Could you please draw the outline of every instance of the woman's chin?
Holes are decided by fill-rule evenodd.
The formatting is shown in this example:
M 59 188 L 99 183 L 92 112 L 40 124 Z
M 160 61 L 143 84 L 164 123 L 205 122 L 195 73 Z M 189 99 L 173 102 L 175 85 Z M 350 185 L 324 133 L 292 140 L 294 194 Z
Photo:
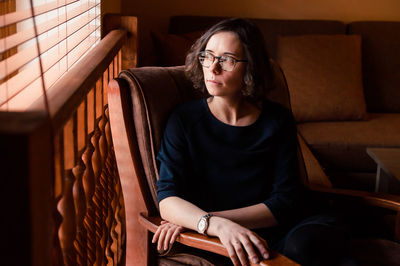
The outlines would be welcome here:
M 207 90 L 210 95 L 214 96 L 218 96 L 223 95 L 223 89 L 220 87 L 222 86 L 210 85 L 208 87 L 207 85 Z

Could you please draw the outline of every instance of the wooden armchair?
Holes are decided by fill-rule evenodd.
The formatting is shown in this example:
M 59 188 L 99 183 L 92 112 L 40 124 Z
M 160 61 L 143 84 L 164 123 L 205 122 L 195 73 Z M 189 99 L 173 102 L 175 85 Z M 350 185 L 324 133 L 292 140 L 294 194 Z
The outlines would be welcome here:
M 185 77 L 183 67 L 146 67 L 126 70 L 121 72 L 118 78 L 109 83 L 108 99 L 112 135 L 124 199 L 126 214 L 127 243 L 126 247 L 127 251 L 126 260 L 127 265 L 153 265 L 158 263 L 155 246 L 151 244 L 151 236 L 161 221 L 156 200 L 156 181 L 158 177 L 156 158 L 164 128 L 170 113 L 177 105 L 203 96 L 193 89 L 191 82 Z M 301 175 L 306 186 L 316 193 L 338 198 L 355 199 L 375 206 L 387 208 L 397 212 L 396 225 L 396 239 L 399 240 L 400 202 L 400 197 L 375 194 L 358 191 L 341 190 L 332 188 L 328 178 L 300 136 L 299 137 L 299 156 Z M 204 236 L 192 231 L 181 234 L 177 240 L 182 244 L 199 249 L 227 256 L 227 252 L 218 239 Z M 276 84 L 276 89 L 271 93 L 270 98 L 290 107 L 285 78 L 277 65 L 273 64 Z M 271 259 L 263 261 L 260 265 L 298 265 L 281 254 L 274 253 Z M 391 242 L 384 242 L 384 250 L 390 249 L 390 254 L 399 251 L 398 244 Z
M 155 157 L 159 149 L 164 127 L 170 113 L 177 105 L 203 96 L 193 89 L 191 82 L 186 79 L 182 66 L 178 67 L 146 67 L 127 70 L 120 73 L 119 78 L 110 82 L 108 95 L 112 135 L 125 203 L 126 213 L 127 243 L 127 265 L 148 265 L 156 264 L 156 247 L 151 245 L 149 232 L 155 232 L 161 220 L 158 210 L 155 185 L 158 175 Z M 192 231 L 183 233 L 178 237 L 178 242 L 188 246 L 227 256 L 227 252 L 218 239 L 204 236 Z M 273 254 L 273 259 L 266 261 L 265 265 L 298 265 L 280 254 Z

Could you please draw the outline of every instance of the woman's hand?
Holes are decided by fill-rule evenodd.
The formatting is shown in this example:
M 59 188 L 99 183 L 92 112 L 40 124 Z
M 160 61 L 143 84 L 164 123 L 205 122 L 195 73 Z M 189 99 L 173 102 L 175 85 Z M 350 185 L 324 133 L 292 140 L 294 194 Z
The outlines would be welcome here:
M 220 238 L 221 243 L 225 246 L 232 261 L 235 266 L 240 265 L 249 265 L 249 259 L 253 263 L 259 263 L 260 260 L 269 258 L 268 246 L 265 240 L 250 230 L 236 223 L 224 218 L 214 216 L 210 218 L 210 229 L 214 232 L 211 232 Z
M 157 245 L 157 250 L 161 251 L 163 250 L 165 251 L 169 249 L 176 240 L 176 239 L 180 233 L 184 231 L 184 227 L 165 221 L 161 221 L 161 225 L 158 228 L 153 237 L 152 242 L 153 243 L 158 242 Z

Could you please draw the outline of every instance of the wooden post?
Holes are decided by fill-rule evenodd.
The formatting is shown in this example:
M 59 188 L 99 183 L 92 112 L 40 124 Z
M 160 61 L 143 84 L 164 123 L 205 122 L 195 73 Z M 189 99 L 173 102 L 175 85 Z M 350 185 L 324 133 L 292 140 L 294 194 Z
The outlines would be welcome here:
M 133 68 L 137 66 L 137 57 L 138 41 L 137 34 L 138 22 L 137 17 L 129 16 L 122 16 L 119 14 L 104 14 L 103 21 L 102 36 L 107 35 L 111 30 L 118 29 L 123 29 L 127 31 L 127 38 L 122 47 L 121 52 L 122 56 L 122 60 L 121 65 L 122 69 L 126 69 Z
M 54 228 L 52 223 L 53 201 L 52 189 L 53 157 L 50 128 L 45 112 L 20 113 L 0 112 L 0 144 L 1 194 L 1 204 L 2 216 L 1 227 L 6 236 L 2 248 L 2 265 L 53 265 L 53 258 L 48 254 L 51 254 L 53 236 L 50 232 Z

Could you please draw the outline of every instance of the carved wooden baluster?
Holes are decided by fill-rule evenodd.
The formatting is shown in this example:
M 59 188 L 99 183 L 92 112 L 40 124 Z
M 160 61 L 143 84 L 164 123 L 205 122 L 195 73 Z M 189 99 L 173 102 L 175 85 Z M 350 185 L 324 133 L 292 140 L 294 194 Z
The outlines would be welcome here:
M 105 71 L 102 77 L 97 81 L 96 86 L 96 123 L 97 127 L 96 128 L 98 135 L 98 146 L 100 158 L 101 168 L 99 172 L 98 181 L 98 195 L 101 200 L 101 231 L 101 239 L 100 243 L 102 244 L 104 260 L 104 263 L 106 263 L 107 259 L 105 250 L 108 242 L 108 231 L 106 222 L 108 213 L 108 203 L 107 186 L 104 174 L 105 167 L 106 145 L 104 135 L 104 129 L 103 106 L 103 78 L 107 71 Z
M 87 256 L 88 254 L 87 263 L 89 265 L 95 265 L 96 261 L 96 252 L 98 241 L 96 233 L 96 220 L 95 205 L 93 200 L 94 198 L 96 182 L 93 166 L 92 162 L 95 149 L 92 144 L 91 140 L 94 134 L 95 120 L 94 89 L 92 89 L 86 97 L 87 101 L 87 122 L 85 126 L 87 134 L 86 137 L 86 149 L 82 155 L 82 159 L 84 163 L 86 168 L 83 177 L 83 184 L 85 192 L 86 200 L 87 212 L 84 220 L 85 228 L 87 232 Z
M 85 144 L 86 131 L 85 122 L 86 119 L 85 112 L 86 105 L 84 101 L 79 107 L 77 111 L 77 120 L 74 141 L 74 146 L 76 150 L 75 154 L 77 155 L 75 158 L 76 165 L 73 169 L 73 173 L 75 177 L 75 182 L 73 188 L 73 192 L 76 214 L 77 235 L 74 244 L 77 254 L 77 265 L 87 265 L 87 234 L 86 230 L 84 226 L 84 221 L 86 210 L 86 202 L 84 189 L 82 180 L 85 169 L 84 163 L 82 160 L 82 154 L 84 150 Z
M 71 170 L 67 170 L 65 174 L 64 183 L 63 196 L 58 205 L 58 209 L 63 219 L 62 223 L 59 230 L 59 234 L 60 244 L 63 254 L 64 265 L 76 265 L 76 258 L 75 251 L 73 243 L 76 235 L 75 214 L 74 205 L 72 193 L 72 188 L 74 181 L 74 177 Z
M 125 251 L 126 245 L 126 236 L 125 211 L 124 200 L 120 180 L 118 180 L 118 185 L 117 183 L 119 194 L 118 202 L 119 210 L 119 211 L 116 218 L 118 222 L 118 226 L 116 227 L 116 231 L 119 235 L 118 244 L 118 260 L 120 263 L 123 259 L 123 255 Z M 115 169 L 116 173 L 114 174 L 118 175 L 118 173 L 117 169 Z
M 124 248 L 125 242 L 125 228 L 124 223 L 123 225 L 125 215 L 123 203 L 123 198 L 121 186 L 119 180 L 117 179 L 115 184 L 116 192 L 116 203 L 115 218 L 116 224 L 114 230 L 116 241 L 115 253 L 117 258 L 117 264 L 121 263 Z M 118 174 L 117 170 L 115 173 Z
M 104 138 L 102 135 L 102 129 L 101 131 L 102 123 L 102 117 L 97 123 L 98 127 L 96 132 L 98 135 L 98 143 L 99 155 L 101 166 L 101 170 L 97 179 L 98 183 L 96 187 L 96 192 L 99 200 L 99 204 L 102 206 L 100 210 L 101 226 L 100 231 L 101 229 L 101 238 L 100 243 L 102 244 L 104 260 L 107 261 L 105 250 L 107 243 L 107 235 L 108 235 L 106 223 L 107 211 L 108 213 L 107 206 L 107 186 L 105 182 L 104 173 L 105 168 L 103 155 L 104 153 Z
M 85 165 L 85 170 L 83 176 L 83 185 L 85 193 L 86 203 L 86 207 L 87 211 L 85 216 L 84 221 L 85 228 L 87 232 L 87 265 L 94 265 L 96 261 L 96 246 L 97 244 L 95 227 L 96 225 L 96 220 L 94 204 L 93 199 L 95 188 L 95 180 L 94 173 L 92 165 L 92 157 L 94 150 L 91 142 L 87 142 L 86 149 L 82 155 L 82 159 Z M 93 135 L 88 135 L 89 140 Z
M 103 194 L 103 190 L 101 180 L 102 163 L 101 158 L 99 141 L 101 132 L 98 127 L 98 120 L 95 123 L 95 130 L 93 135 L 91 141 L 95 149 L 92 158 L 92 163 L 94 172 L 94 176 L 96 181 L 95 191 L 93 199 L 95 208 L 96 224 L 95 228 L 96 230 L 96 238 L 97 242 L 96 251 L 96 265 L 102 265 L 104 260 L 104 252 L 103 252 L 105 245 L 103 236 L 104 232 L 103 230 L 104 226 L 103 211 L 105 207 Z M 95 101 L 95 109 L 97 109 L 97 105 Z
M 55 199 L 53 207 L 53 215 L 52 226 L 53 246 L 52 256 L 53 256 L 52 260 L 52 264 L 55 265 L 63 265 L 63 253 L 61 248 L 59 236 L 59 232 L 62 222 L 63 219 L 57 208 L 57 207 L 60 203 L 61 199 L 61 195 Z
M 110 247 L 114 257 L 114 265 L 118 265 L 121 261 L 121 257 L 122 239 L 121 230 L 123 229 L 122 224 L 123 215 L 122 217 L 121 215 L 121 211 L 122 207 L 120 203 L 120 197 L 122 197 L 121 189 L 118 178 L 115 178 L 113 184 L 113 188 L 114 186 L 115 191 L 112 203 L 113 208 L 114 212 L 112 228 L 111 229 L 112 243 L 111 247 Z M 113 171 L 113 173 L 117 175 L 116 177 L 118 177 L 118 172 L 117 171 Z
M 116 164 L 115 160 L 113 156 L 112 147 L 112 143 L 110 127 L 108 109 L 106 105 L 104 114 L 106 122 L 105 128 L 105 132 L 108 145 L 108 154 L 106 162 L 107 168 L 109 172 L 109 186 L 111 189 L 111 205 L 112 213 L 110 218 L 111 220 L 111 226 L 110 231 L 111 239 L 108 252 L 112 253 L 113 260 L 113 264 L 116 265 L 118 264 L 118 259 L 119 235 L 117 227 L 119 226 L 118 215 L 120 210 L 119 201 L 120 191 L 118 191 L 119 187 L 117 186 L 118 180 L 118 175 L 115 175 L 117 172 L 115 168 Z
M 61 226 L 63 218 L 57 208 L 62 198 L 63 182 L 64 178 L 63 161 L 64 163 L 63 144 L 63 133 L 54 135 L 54 170 L 55 174 L 54 179 L 54 191 L 53 189 L 54 197 L 54 207 L 52 208 L 53 212 L 52 230 L 53 232 L 52 234 L 54 238 L 53 241 L 53 265 L 63 265 L 63 254 L 61 250 L 60 241 L 58 232 Z
M 112 165 L 112 159 L 110 156 L 111 152 L 110 151 L 106 161 L 107 175 L 107 182 L 109 189 L 108 188 L 109 198 L 109 211 L 106 223 L 108 226 L 108 230 L 109 239 L 106 251 L 109 261 L 112 265 L 116 264 L 117 256 L 116 250 L 117 246 L 117 240 L 118 238 L 115 231 L 115 228 L 117 224 L 115 217 L 117 210 L 117 201 L 115 187 L 116 180 L 112 177 L 114 173 Z
M 76 232 L 75 213 L 74 202 L 72 193 L 72 189 L 75 179 L 72 170 L 74 160 L 73 137 L 73 121 L 69 120 L 64 128 L 64 169 L 68 169 L 64 173 L 64 181 L 62 193 L 62 197 L 58 205 L 58 209 L 63 219 L 58 233 L 60 241 L 60 245 L 63 253 L 64 265 L 76 265 L 76 256 L 74 247 L 73 243 L 75 239 Z
M 107 99 L 106 95 L 108 82 L 110 77 L 113 73 L 110 69 L 104 72 L 103 76 L 102 85 L 102 118 L 99 124 L 99 127 L 102 133 L 100 141 L 101 145 L 101 151 L 104 164 L 104 168 L 102 176 L 102 180 L 104 183 L 104 192 L 106 204 L 107 208 L 105 209 L 106 213 L 106 221 L 105 219 L 106 227 L 106 256 L 109 264 L 113 264 L 114 256 L 111 250 L 112 240 L 111 232 L 113 224 L 114 210 L 112 203 L 114 192 L 112 176 L 112 172 L 110 172 L 110 164 L 109 162 L 110 158 L 111 140 L 107 136 L 106 130 L 110 130 L 107 125 L 109 121 L 105 113 Z
M 74 243 L 75 248 L 77 255 L 77 265 L 87 265 L 87 239 L 86 230 L 84 227 L 84 219 L 86 211 L 86 203 L 84 191 L 83 189 L 82 178 L 85 168 L 82 161 L 77 166 L 72 169 L 73 174 L 75 177 L 75 181 L 73 187 L 73 194 L 76 213 L 75 215 L 76 223 L 76 239 Z

